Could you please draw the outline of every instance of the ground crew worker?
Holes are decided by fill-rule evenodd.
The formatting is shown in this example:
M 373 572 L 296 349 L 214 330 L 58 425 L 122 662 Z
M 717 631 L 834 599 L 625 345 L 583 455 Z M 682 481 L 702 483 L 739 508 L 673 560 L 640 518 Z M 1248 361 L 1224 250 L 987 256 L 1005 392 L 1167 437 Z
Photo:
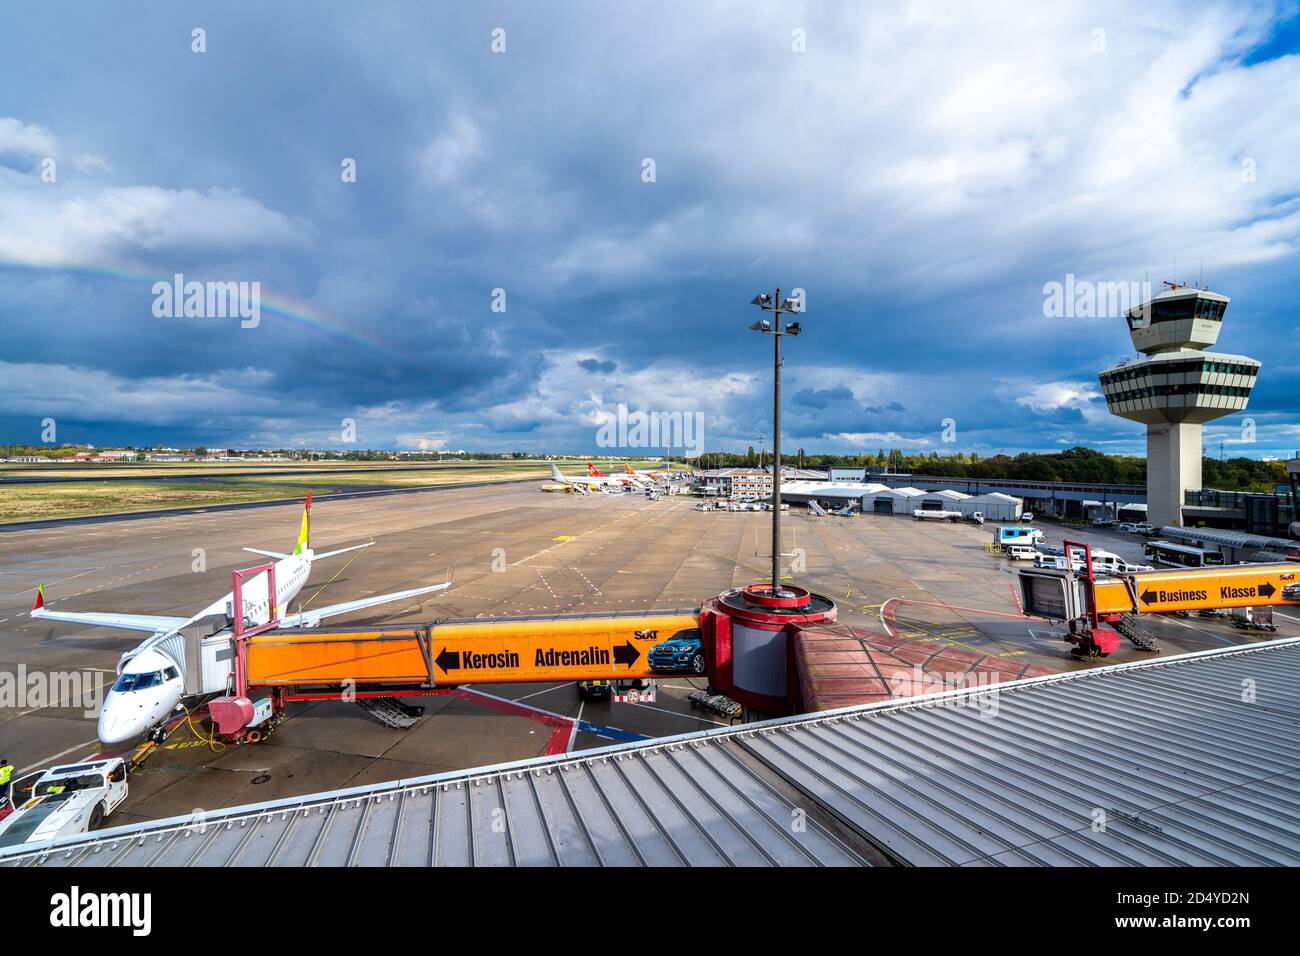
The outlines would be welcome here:
M 0 758 L 0 807 L 4 806 L 8 803 L 10 798 L 11 780 L 14 768 L 6 758 Z
M 65 785 L 61 784 L 53 784 L 46 791 L 46 795 L 53 795 L 62 793 L 65 789 Z

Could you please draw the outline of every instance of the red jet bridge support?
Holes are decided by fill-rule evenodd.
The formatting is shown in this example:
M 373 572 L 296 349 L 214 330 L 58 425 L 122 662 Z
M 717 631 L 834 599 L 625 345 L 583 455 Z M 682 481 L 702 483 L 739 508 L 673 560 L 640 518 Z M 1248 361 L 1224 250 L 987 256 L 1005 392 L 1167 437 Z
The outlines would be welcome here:
M 276 593 L 275 564 L 266 564 L 232 571 L 234 667 L 233 684 L 226 696 L 213 699 L 208 704 L 208 712 L 223 737 L 238 738 L 254 719 L 255 707 L 247 692 L 247 638 L 279 626 L 280 622 Z M 263 573 L 267 573 L 268 601 L 268 620 L 261 625 L 247 626 L 244 615 L 243 592 L 244 579 Z M 283 700 L 279 694 L 272 698 L 276 715 L 283 711 Z
M 1071 653 L 1078 657 L 1105 657 L 1117 650 L 1121 642 L 1121 634 L 1112 625 L 1120 620 L 1120 614 L 1099 614 L 1095 586 L 1097 580 L 1092 561 L 1091 545 L 1064 540 L 1063 547 L 1067 568 L 1073 569 L 1073 549 L 1080 549 L 1083 553 L 1083 578 L 1086 583 L 1084 589 L 1086 612 L 1083 618 L 1070 621 L 1066 640 L 1075 646 Z

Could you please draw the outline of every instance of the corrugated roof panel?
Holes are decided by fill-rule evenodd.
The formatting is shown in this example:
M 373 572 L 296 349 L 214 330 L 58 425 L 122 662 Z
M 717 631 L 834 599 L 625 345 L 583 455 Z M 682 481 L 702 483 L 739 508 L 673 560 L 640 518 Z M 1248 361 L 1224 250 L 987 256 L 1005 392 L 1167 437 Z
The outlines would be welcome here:
M 553 758 L 217 811 L 198 821 L 175 819 L 108 831 L 8 858 L 6 864 L 87 865 L 783 865 L 860 864 L 885 860 L 914 865 L 1296 865 L 1300 851 L 1300 638 L 1229 649 L 959 692 L 609 748 L 585 756 Z
M 1300 741 L 1293 731 L 1300 721 L 1296 648 L 1283 651 L 1231 654 L 1187 664 L 1127 669 L 1113 674 L 1026 686 L 998 695 L 996 712 L 916 704 L 811 724 L 783 726 L 742 738 L 758 757 L 812 790 L 821 800 L 904 863 L 1270 864 L 1295 863 L 1300 857 Z M 1254 682 L 1255 703 L 1241 700 L 1245 682 Z

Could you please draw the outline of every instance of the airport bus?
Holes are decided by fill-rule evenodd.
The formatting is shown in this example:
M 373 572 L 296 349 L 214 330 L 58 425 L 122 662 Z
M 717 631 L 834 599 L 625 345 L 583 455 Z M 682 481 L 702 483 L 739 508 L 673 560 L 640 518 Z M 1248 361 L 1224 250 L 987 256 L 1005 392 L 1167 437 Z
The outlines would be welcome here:
M 1150 558 L 1155 564 L 1171 567 L 1183 567 L 1194 568 L 1210 566 L 1221 566 L 1225 563 L 1223 554 L 1218 551 L 1163 541 L 1155 541 L 1147 544 L 1144 549 L 1144 555 Z

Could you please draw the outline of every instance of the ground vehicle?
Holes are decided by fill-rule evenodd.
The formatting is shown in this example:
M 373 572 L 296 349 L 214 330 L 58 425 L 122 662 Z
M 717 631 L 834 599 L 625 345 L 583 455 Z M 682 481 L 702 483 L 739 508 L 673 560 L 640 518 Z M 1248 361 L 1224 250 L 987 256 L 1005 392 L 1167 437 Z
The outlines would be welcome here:
M 1154 532 L 1154 528 L 1150 524 L 1143 522 L 1121 522 L 1119 526 L 1119 530 L 1132 533 L 1141 534 L 1150 534 Z
M 1133 532 L 1136 528 L 1136 524 L 1132 522 L 1121 522 L 1118 527 L 1120 531 L 1129 532 Z
M 1018 520 L 1028 522 L 1033 522 L 1035 515 L 1031 512 L 1023 512 Z
M 1009 559 L 1014 560 L 1036 560 L 1038 553 L 1034 547 L 1030 544 L 1012 544 L 1004 548 Z
M 648 702 L 654 701 L 654 681 L 638 678 L 609 680 L 604 679 L 576 681 L 576 685 L 579 697 L 587 701 L 605 701 L 620 700 L 631 691 L 640 691 L 645 695 L 644 699 Z
M 965 521 L 979 525 L 983 525 L 985 520 L 983 513 L 976 511 L 965 515 Z
M 707 668 L 701 635 L 697 631 L 682 634 L 652 647 L 648 655 L 651 668 L 656 671 L 686 671 L 699 675 L 705 675 Z
M 917 508 L 913 513 L 914 518 L 918 520 L 945 520 L 955 522 L 962 520 L 963 516 L 961 512 L 942 510 L 930 510 Z
M 1242 629 L 1255 630 L 1276 631 L 1277 628 L 1273 621 L 1273 611 L 1271 606 L 1251 606 L 1231 609 L 1232 626 Z
M 1116 521 L 1114 519 L 1107 517 L 1100 517 L 1092 520 L 1090 524 L 1094 527 L 1111 527 L 1116 525 Z
M 1015 544 L 1023 544 L 1034 546 L 1043 536 L 1041 530 L 1015 525 L 1001 526 L 994 529 L 994 542 L 997 547 L 1004 550 L 1009 546 Z
M 1098 549 L 1092 549 L 1092 562 L 1094 571 L 1100 573 L 1118 574 L 1153 570 L 1151 566 L 1130 564 L 1116 554 Z M 1066 569 L 1066 556 L 1041 554 L 1035 560 L 1035 567 Z M 1084 561 L 1079 551 L 1075 550 L 1069 562 L 1074 571 L 1083 571 Z
M 0 823 L 0 846 L 8 846 L 71 834 L 83 833 L 98 827 L 106 817 L 122 803 L 128 790 L 125 764 L 121 757 L 53 767 L 42 774 L 32 788 L 32 795 Z
M 579 697 L 585 700 L 608 700 L 612 696 L 613 688 L 613 682 L 608 680 L 590 680 L 586 681 L 578 681 L 577 686 Z
M 1222 553 L 1217 551 L 1163 541 L 1151 541 L 1144 548 L 1144 556 L 1151 558 L 1155 564 L 1171 567 L 1191 567 L 1220 566 L 1225 563 Z

